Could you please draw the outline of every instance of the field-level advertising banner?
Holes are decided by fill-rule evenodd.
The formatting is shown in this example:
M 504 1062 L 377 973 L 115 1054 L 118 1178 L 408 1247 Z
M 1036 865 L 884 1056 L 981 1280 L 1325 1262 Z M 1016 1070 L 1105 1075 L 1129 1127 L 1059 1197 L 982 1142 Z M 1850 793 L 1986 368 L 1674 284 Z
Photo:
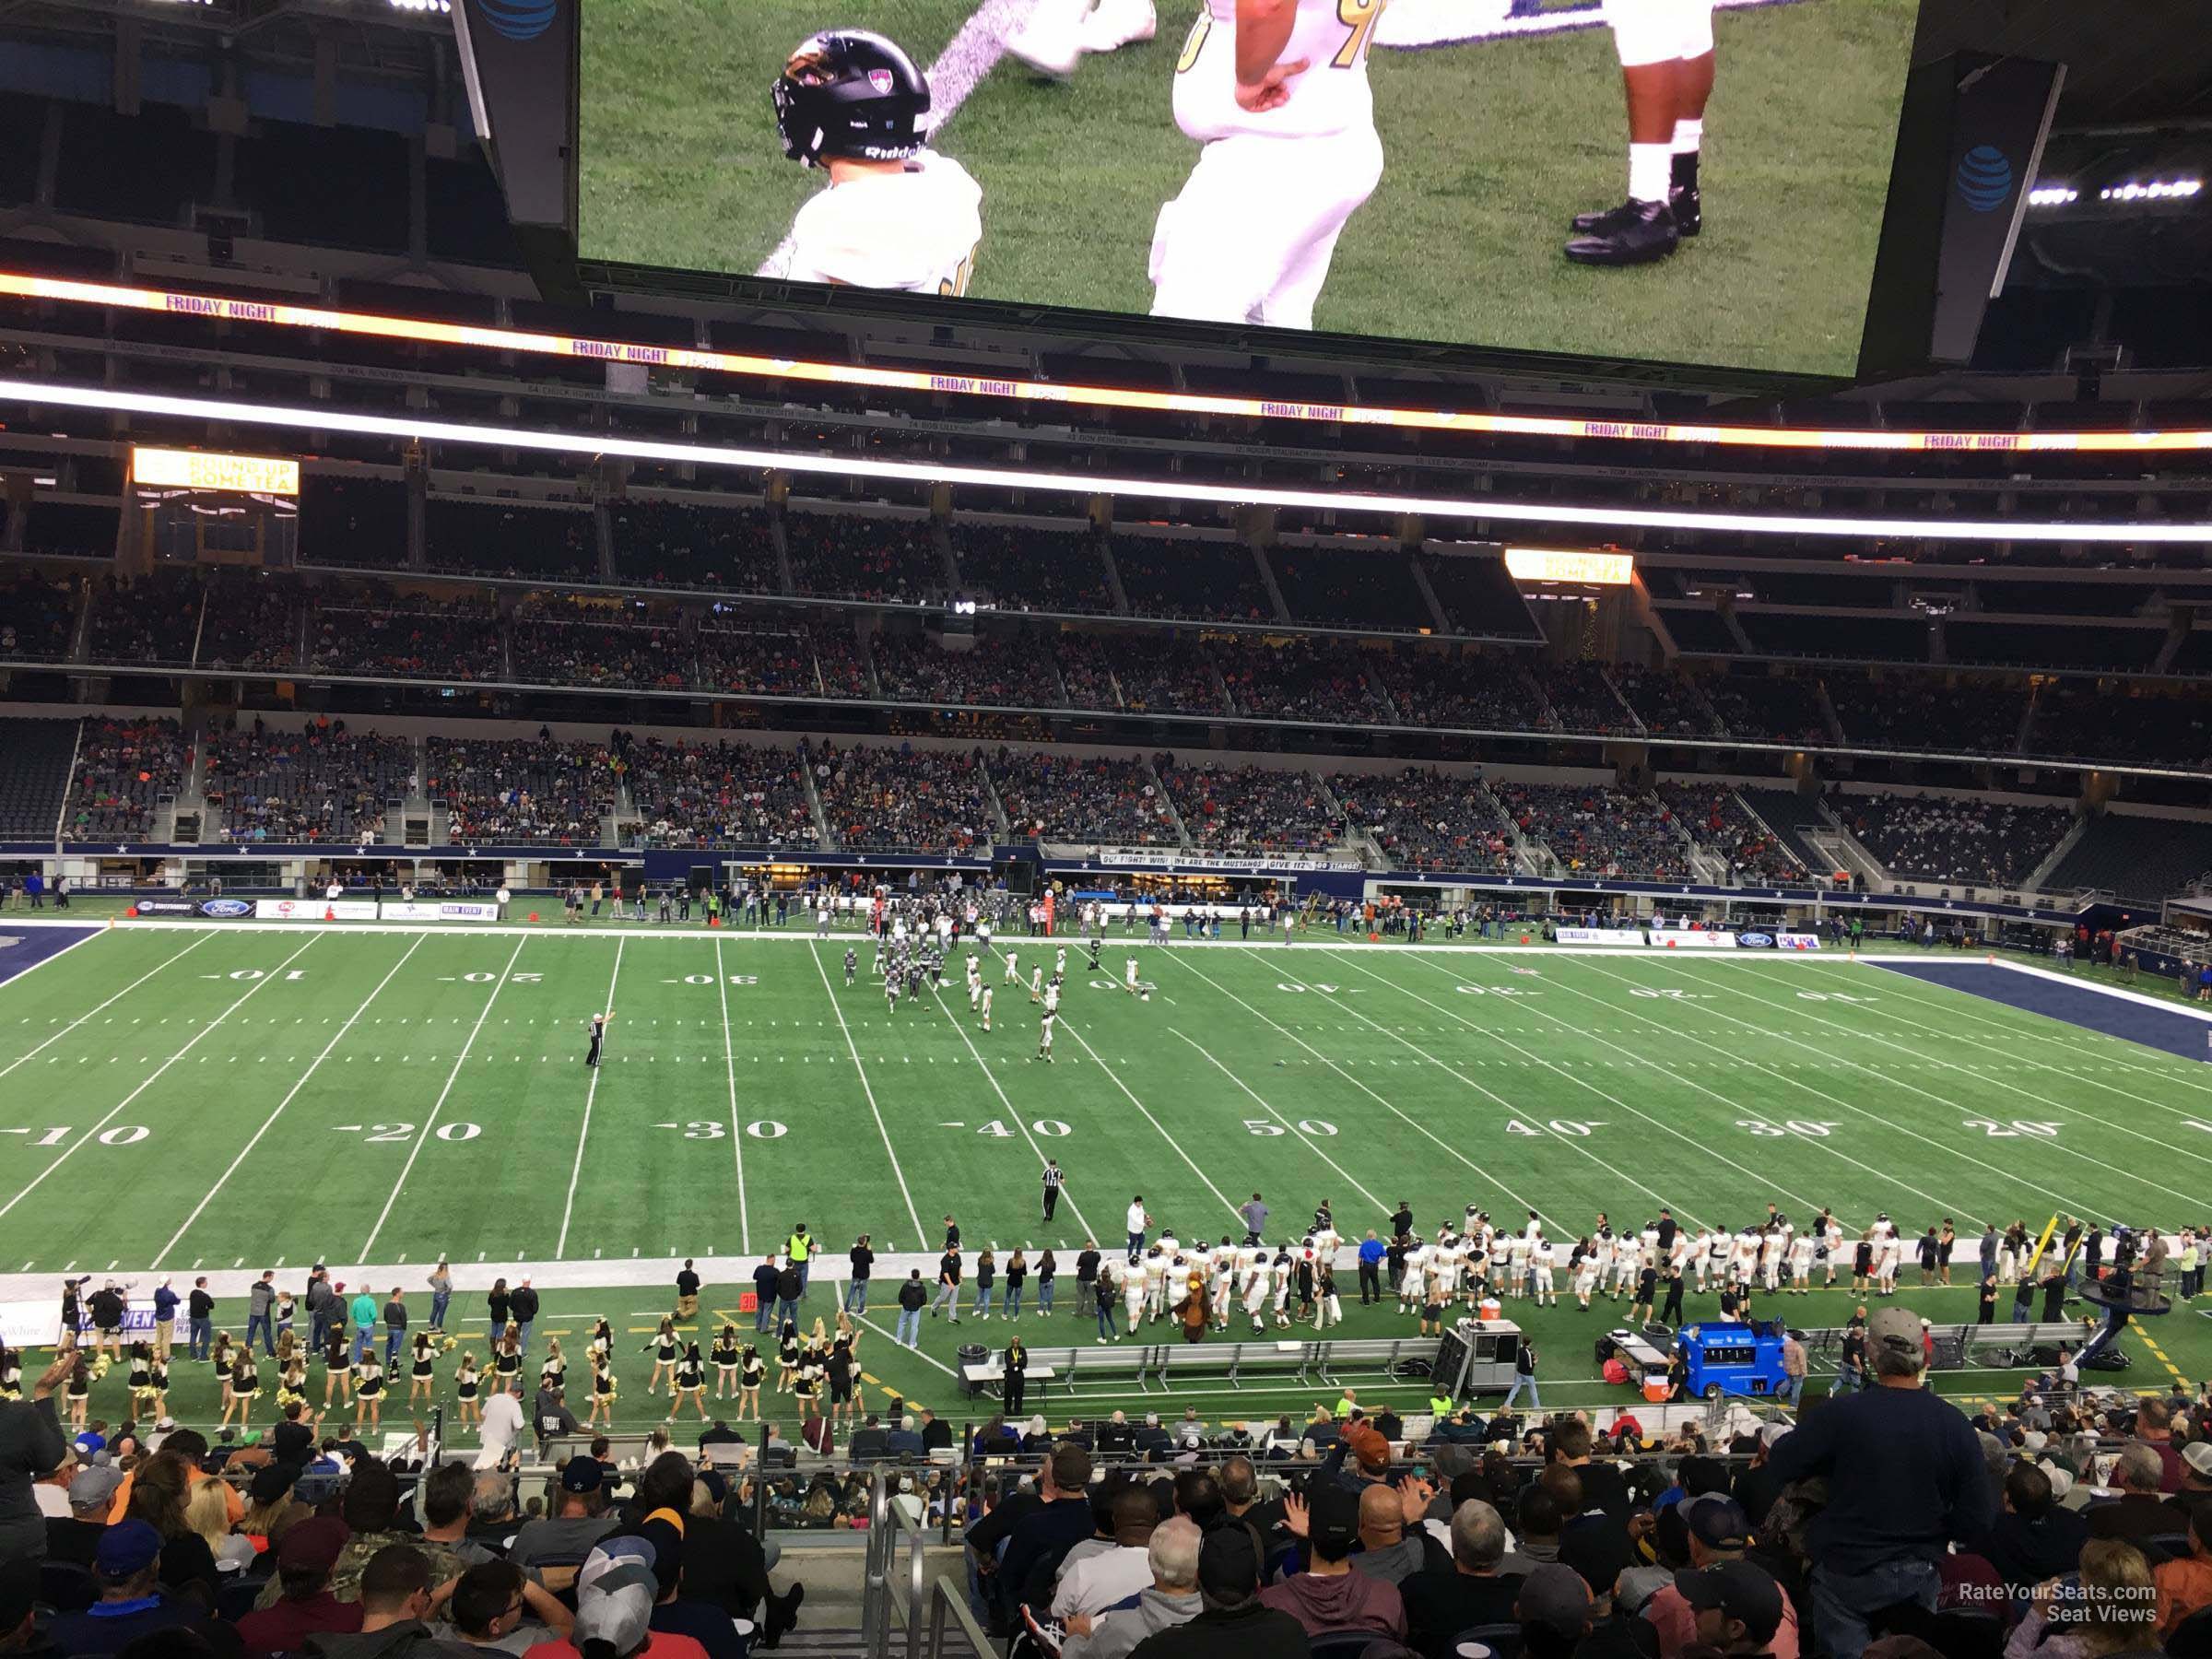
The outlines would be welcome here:
M 1623 947 L 1641 947 L 1643 941 L 1642 932 L 1635 929 L 1612 929 L 1563 926 L 1555 930 L 1556 942 L 1562 945 Z
M 447 921 L 492 922 L 500 919 L 501 906 L 492 901 L 455 900 L 387 900 L 381 906 L 381 918 L 387 921 Z
M 1299 0 L 1275 108 L 1249 111 L 1236 100 L 1233 0 L 1159 0 L 1153 39 L 1077 41 L 1081 0 L 875 0 L 860 9 L 817 0 L 596 0 L 582 9 L 577 171 L 579 252 L 586 259 L 906 290 L 943 307 L 978 300 L 1217 324 L 1811 373 L 1849 374 L 1856 368 L 1919 1 L 1905 0 Z M 860 26 L 888 38 L 926 82 L 925 152 L 871 167 L 808 167 L 790 159 L 771 89 L 817 31 Z M 1698 168 L 1703 229 L 1651 264 L 1602 268 L 1566 256 L 1571 216 L 1620 204 L 1630 182 L 1623 64 L 1689 63 L 1637 112 L 1645 129 L 1701 122 Z M 871 62 L 840 72 L 818 54 L 798 61 L 794 84 L 842 72 L 842 87 L 884 110 L 909 97 L 904 72 Z M 1670 147 L 1657 184 L 1648 159 L 1639 185 L 1664 195 L 1675 178 Z M 1709 29 L 1712 93 L 1701 109 L 1685 88 L 1703 83 Z M 793 140 L 806 149 L 823 123 L 797 119 Z M 1070 72 L 1048 80 L 1023 58 Z
M 1647 935 L 1650 947 L 1665 950 L 1692 950 L 1732 949 L 1737 947 L 1737 935 L 1731 931 L 1653 930 Z
M 334 900 L 308 898 L 304 899 L 261 899 L 254 901 L 254 916 L 260 920 L 328 921 L 373 921 L 378 919 L 379 905 L 372 900 Z
M 1820 949 L 1820 940 L 1817 935 L 1806 933 L 1777 933 L 1774 937 L 1776 947 L 1781 949 L 1794 951 L 1815 951 Z
M 53 1347 L 60 1326 L 58 1287 L 55 1299 L 0 1301 L 0 1346 L 11 1350 Z M 129 1307 L 125 1312 L 121 1332 L 124 1343 L 152 1339 L 158 1323 L 150 1305 Z M 188 1323 L 181 1315 L 171 1322 L 171 1340 L 181 1344 L 188 1339 Z M 91 1328 L 88 1315 L 80 1315 L 80 1329 L 88 1333 Z M 26 1364 L 27 1373 L 34 1368 Z

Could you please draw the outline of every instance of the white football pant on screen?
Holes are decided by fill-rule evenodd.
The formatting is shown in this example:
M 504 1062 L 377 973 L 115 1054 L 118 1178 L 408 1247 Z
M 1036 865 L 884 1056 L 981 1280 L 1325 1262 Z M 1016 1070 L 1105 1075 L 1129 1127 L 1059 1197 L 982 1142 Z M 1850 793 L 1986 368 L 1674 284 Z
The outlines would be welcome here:
M 1037 0 L 1033 9 L 1004 44 L 1012 55 L 1036 72 L 1059 80 L 1071 76 L 1083 53 L 1109 53 L 1126 45 L 1151 40 L 1158 31 L 1154 0 Z

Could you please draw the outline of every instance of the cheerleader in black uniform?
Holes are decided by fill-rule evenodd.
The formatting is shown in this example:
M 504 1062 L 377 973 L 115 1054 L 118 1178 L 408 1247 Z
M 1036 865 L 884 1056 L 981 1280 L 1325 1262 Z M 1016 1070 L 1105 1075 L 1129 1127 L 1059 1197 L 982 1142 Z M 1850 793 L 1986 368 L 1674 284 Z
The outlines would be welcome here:
M 673 1380 L 679 1353 L 679 1343 L 672 1318 L 663 1317 L 653 1339 L 641 1351 L 651 1353 L 655 1360 L 647 1391 L 649 1394 L 656 1393 L 665 1374 Z
M 234 1357 L 235 1343 L 230 1334 L 226 1331 L 218 1333 L 211 1352 L 211 1362 L 218 1382 L 228 1378 Z
M 479 1370 L 473 1352 L 464 1352 L 455 1378 L 456 1397 L 460 1419 L 464 1424 L 480 1427 L 481 1418 Z
M 80 1355 L 79 1362 L 70 1374 L 65 1390 L 70 1428 L 79 1433 L 87 1428 L 90 1378 L 91 1359 Z
M 10 1349 L 0 1344 L 0 1403 L 14 1403 L 21 1399 L 21 1362 L 19 1350 Z
M 734 1421 L 744 1421 L 748 1410 L 756 1422 L 760 1421 L 759 1390 L 765 1375 L 766 1366 L 755 1345 L 746 1344 L 740 1355 L 738 1404 Z
M 617 1383 L 607 1357 L 603 1354 L 594 1358 L 590 1409 L 587 1415 L 586 1427 L 602 1426 L 611 1430 L 613 1425 L 613 1407 L 617 1392 Z
M 356 1369 L 353 1382 L 354 1409 L 353 1428 L 358 1434 L 365 1420 L 371 1432 L 381 1429 L 381 1399 L 384 1385 L 384 1371 L 372 1347 L 364 1356 Z
M 518 1336 L 515 1328 L 511 1324 L 501 1337 L 493 1357 L 493 1366 L 498 1392 L 518 1394 L 521 1361 Z
M 787 1320 L 782 1323 L 778 1340 L 779 1380 L 776 1390 L 778 1394 L 792 1392 L 799 1367 L 801 1356 L 801 1345 L 795 1322 Z
M 833 1342 L 824 1361 L 824 1368 L 829 1385 L 831 1420 L 834 1424 L 849 1417 L 857 1421 L 861 1413 L 856 1379 L 858 1369 L 853 1350 L 854 1338 L 841 1332 Z
M 168 1415 L 166 1397 L 170 1386 L 171 1366 L 168 1356 L 157 1354 L 150 1360 L 148 1370 L 147 1391 L 152 1408 L 149 1415 L 156 1419 Z
M 612 1333 L 610 1324 L 604 1316 L 596 1320 L 587 1349 L 587 1359 L 604 1359 L 611 1367 L 612 1359 Z
M 296 1343 L 288 1358 L 282 1362 L 278 1379 L 277 1409 L 280 1417 L 288 1407 L 296 1403 L 306 1412 L 308 1402 L 304 1392 L 307 1380 L 307 1365 L 304 1352 Z
M 819 1415 L 819 1395 L 823 1369 L 821 1351 L 810 1344 L 800 1356 L 794 1370 L 792 1391 L 801 1414 L 802 1422 Z
M 430 1402 L 434 1397 L 434 1364 L 430 1339 L 427 1332 L 418 1332 L 413 1340 L 409 1380 L 410 1383 L 408 1402 L 411 1409 L 418 1401 Z
M 241 1348 L 232 1366 L 226 1393 L 222 1423 L 229 1422 L 231 1406 L 235 1405 L 238 1411 L 238 1426 L 242 1430 L 249 1426 L 253 1403 L 260 1394 L 260 1382 L 251 1350 Z
M 666 1421 L 674 1422 L 687 1397 L 693 1403 L 700 1421 L 708 1420 L 704 1402 L 705 1383 L 705 1367 L 697 1343 L 688 1343 L 675 1370 L 671 1394 L 671 1406 Z
M 541 1365 L 540 1390 L 565 1391 L 567 1364 L 558 1338 L 548 1340 L 548 1353 Z
M 134 1341 L 129 1350 L 128 1382 L 134 1416 L 143 1419 L 157 1418 L 161 1414 L 147 1409 L 153 1394 L 151 1384 L 151 1350 L 147 1343 Z
M 735 1393 L 735 1381 L 739 1367 L 739 1348 L 735 1327 L 725 1324 L 712 1347 L 711 1358 L 717 1373 L 714 1397 L 720 1401 Z
M 340 1406 L 349 1403 L 352 1376 L 352 1369 L 348 1340 L 343 1325 L 335 1324 L 327 1334 L 322 1356 L 325 1368 L 324 1407 L 331 1406 L 334 1392 L 337 1394 Z

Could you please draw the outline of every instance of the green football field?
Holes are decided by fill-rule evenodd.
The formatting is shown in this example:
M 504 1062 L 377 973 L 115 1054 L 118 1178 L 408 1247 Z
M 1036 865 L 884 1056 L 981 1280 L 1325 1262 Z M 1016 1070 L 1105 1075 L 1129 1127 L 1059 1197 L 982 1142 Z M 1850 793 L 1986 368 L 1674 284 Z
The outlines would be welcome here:
M 158 1277 L 276 1266 L 289 1283 L 314 1259 L 408 1286 L 419 1319 L 430 1264 L 537 1275 L 547 1294 L 541 1331 L 582 1335 L 594 1314 L 642 1333 L 666 1302 L 675 1257 L 719 1258 L 707 1309 L 734 1309 L 745 1264 L 807 1220 L 834 1268 L 861 1230 L 884 1253 L 934 1252 L 950 1212 L 969 1244 L 1063 1251 L 1062 1312 L 1031 1344 L 1091 1340 L 1073 1304 L 1072 1251 L 1118 1240 L 1132 1194 L 1186 1238 L 1230 1230 L 1236 1204 L 1260 1190 L 1288 1235 L 1326 1197 L 1351 1239 L 1406 1199 L 1425 1230 L 1473 1203 L 1501 1218 L 1538 1209 L 1553 1236 L 1585 1233 L 1596 1210 L 1638 1226 L 1665 1203 L 1683 1220 L 1739 1227 L 1773 1201 L 1797 1218 L 1830 1205 L 1853 1230 L 1885 1209 L 1909 1235 L 1947 1215 L 1959 1224 L 1963 1282 L 1982 1221 L 2041 1223 L 2054 1211 L 2165 1226 L 2203 1219 L 2212 1154 L 2212 1076 L 2200 1064 L 1839 959 L 1742 959 L 1382 946 L 1108 946 L 1095 982 L 1074 948 L 1055 1064 L 1037 1059 L 1037 1011 L 994 970 L 995 1029 L 983 1032 L 957 989 L 889 1014 L 865 941 L 552 927 L 351 933 L 149 924 L 109 930 L 0 988 L 0 1298 L 53 1297 L 65 1272 L 118 1273 L 146 1295 Z M 980 1327 L 930 1324 L 921 1355 L 895 1351 L 883 1315 L 864 1358 L 876 1381 L 945 1408 L 953 1346 Z M 1567 1308 L 1524 1319 L 1552 1347 L 1547 1397 L 1600 1403 L 1587 1341 L 1605 1318 Z M 2212 1374 L 2199 1314 L 2185 1308 L 2134 1336 L 2131 1383 Z M 1304 1409 L 1316 1393 L 1293 1382 L 1177 1394 L 1212 1413 Z M 1920 1290 L 1908 1265 L 1906 1300 L 1939 1321 L 1972 1318 L 1971 1288 Z M 1037 1174 L 1049 1154 L 1068 1172 L 1057 1220 L 1040 1221 Z M 601 1071 L 581 1065 L 589 1013 L 616 1010 Z M 173 1409 L 211 1419 L 212 1385 L 199 1373 L 179 1382 Z M 1345 1335 L 1406 1334 L 1394 1312 L 1352 1307 Z M 624 1420 L 658 1415 L 635 1359 L 625 1371 Z M 1841 1294 L 1787 1304 L 1800 1324 L 1839 1323 Z M 1131 953 L 1156 993 L 1142 1002 L 1116 985 Z M 124 1415 L 120 1376 L 102 1382 L 96 1412 Z M 481 1294 L 465 1293 L 449 1324 L 479 1322 Z M 1024 976 L 1051 947 L 1015 939 Z M 218 1322 L 242 1329 L 242 1300 L 230 1295 Z M 856 943 L 860 982 L 844 987 L 843 954 Z M 834 1292 L 818 1284 L 809 1312 L 830 1315 Z
M 1559 253 L 1570 216 L 1625 194 L 1626 132 L 1618 64 L 1606 29 L 1372 52 L 1371 70 L 1386 162 L 1383 182 L 1346 229 L 1316 318 L 1326 331 L 1840 375 L 1855 365 L 1916 8 L 1915 0 L 1793 0 L 1715 15 L 1717 86 L 1706 116 L 1705 233 L 1664 265 L 1623 272 L 1574 267 Z M 782 158 L 767 92 L 791 48 L 815 29 L 854 23 L 890 34 L 933 73 L 939 111 L 954 106 L 932 142 L 971 170 L 984 190 L 984 235 L 971 295 L 984 299 L 1148 312 L 1147 255 L 1159 206 L 1180 190 L 1197 151 L 1169 113 L 1175 55 L 1198 9 L 1194 0 L 1160 0 L 1156 40 L 1084 60 L 1067 84 L 1046 83 L 998 50 L 988 18 L 1021 9 L 1010 0 L 879 0 L 857 12 L 804 0 L 602 0 L 584 11 L 580 160 L 581 241 L 585 257 L 751 274 L 773 254 L 801 204 L 824 180 Z M 1415 34 L 1447 33 L 1463 7 L 1451 0 L 1397 0 Z

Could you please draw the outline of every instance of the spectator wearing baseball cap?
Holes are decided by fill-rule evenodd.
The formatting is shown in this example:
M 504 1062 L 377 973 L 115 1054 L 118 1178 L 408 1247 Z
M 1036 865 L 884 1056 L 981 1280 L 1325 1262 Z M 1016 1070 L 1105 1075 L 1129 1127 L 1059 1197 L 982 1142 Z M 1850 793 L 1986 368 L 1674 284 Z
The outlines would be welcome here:
M 1717 1562 L 1705 1568 L 1688 1570 L 1677 1575 L 1677 1587 L 1693 1611 L 1699 1641 L 1726 1655 L 1772 1655 L 1772 1642 L 1781 1623 L 1786 1601 L 1772 1578 L 1756 1566 L 1739 1560 Z
M 1284 1520 L 1288 1530 L 1306 1541 L 1307 1569 L 1260 1592 L 1263 1603 L 1294 1617 L 1311 1639 L 1364 1631 L 1403 1641 L 1407 1631 L 1404 1605 L 1395 1584 L 1352 1570 L 1350 1557 L 1359 1536 L 1359 1500 L 1341 1486 L 1317 1481 L 1312 1484 L 1306 1501 L 1286 1500 Z
M 1922 1383 L 1925 1359 L 1920 1317 L 1900 1306 L 1876 1312 L 1867 1326 L 1868 1358 L 1876 1386 L 1828 1403 L 1773 1447 L 1769 1463 L 1783 1483 L 1816 1476 L 1827 1477 L 1830 1501 L 1811 1523 L 1812 1590 L 1819 1645 L 1834 1659 L 1860 1659 L 1870 1638 L 1868 1618 L 1882 1609 L 1910 1601 L 1933 1613 L 1939 1587 L 1938 1563 L 1952 1540 L 1970 1541 L 1992 1513 L 1981 1441 L 1962 1413 Z
M 2178 1516 L 2175 1530 L 2183 1530 L 2197 1508 L 2212 1503 L 2212 1440 L 2200 1439 L 2193 1441 L 2182 1449 L 2183 1480 L 2180 1489 L 2166 1500 L 2167 1507 Z
M 507 1558 L 528 1572 L 545 1562 L 575 1563 L 593 1547 L 614 1532 L 618 1523 L 608 1512 L 606 1469 L 592 1454 L 581 1453 L 560 1465 L 557 1509 L 552 1515 L 526 1522 L 516 1534 Z M 565 1589 L 572 1575 L 554 1567 L 560 1581 L 549 1587 Z
M 184 1627 L 195 1631 L 219 1654 L 236 1655 L 242 1651 L 235 1630 L 210 1618 L 194 1600 L 170 1597 L 156 1583 L 164 1542 L 159 1531 L 146 1520 L 129 1519 L 103 1530 L 92 1566 L 100 1585 L 100 1598 L 88 1610 L 56 1617 L 49 1632 L 55 1650 L 69 1655 L 112 1655 L 149 1632 Z
M 576 1579 L 577 1614 L 569 1639 L 538 1643 L 527 1650 L 524 1659 L 579 1659 L 586 1643 L 607 1642 L 618 1659 L 707 1659 L 704 1648 L 691 1637 L 652 1630 L 652 1615 L 660 1592 L 654 1546 L 638 1535 L 625 1535 L 605 1539 L 590 1551 Z
M 238 1621 L 239 1633 L 249 1652 L 259 1655 L 299 1652 L 312 1634 L 359 1632 L 363 1623 L 361 1603 L 341 1603 L 330 1593 L 330 1574 L 349 1536 L 345 1524 L 336 1518 L 316 1516 L 299 1522 L 287 1530 L 274 1553 L 281 1596 L 272 1607 L 249 1614 Z
M 1292 1614 L 1265 1603 L 1260 1589 L 1264 1553 L 1257 1532 L 1248 1524 L 1233 1520 L 1206 1534 L 1199 1550 L 1197 1577 L 1202 1610 L 1186 1623 L 1151 1633 L 1132 1651 L 1131 1659 L 1308 1659 L 1309 1642 L 1305 1629 Z
M 1752 1527 L 1747 1513 L 1735 1500 L 1717 1493 L 1688 1499 L 1679 1507 L 1688 1537 L 1688 1571 L 1693 1573 L 1720 1563 L 1742 1560 L 1752 1541 Z M 1697 1612 L 1681 1588 L 1681 1573 L 1655 1592 L 1641 1611 L 1657 1636 L 1660 1659 L 1676 1659 L 1685 1647 L 1700 1639 Z M 1775 1659 L 1797 1659 L 1801 1647 L 1796 1617 L 1784 1596 L 1781 1618 L 1769 1647 Z
M 124 1477 L 115 1467 L 104 1465 L 78 1465 L 66 1489 L 71 1515 L 66 1519 L 50 1519 L 46 1524 L 48 1558 L 89 1568 L 93 1565 L 100 1541 L 107 1527 L 107 1515 L 113 1495 Z

